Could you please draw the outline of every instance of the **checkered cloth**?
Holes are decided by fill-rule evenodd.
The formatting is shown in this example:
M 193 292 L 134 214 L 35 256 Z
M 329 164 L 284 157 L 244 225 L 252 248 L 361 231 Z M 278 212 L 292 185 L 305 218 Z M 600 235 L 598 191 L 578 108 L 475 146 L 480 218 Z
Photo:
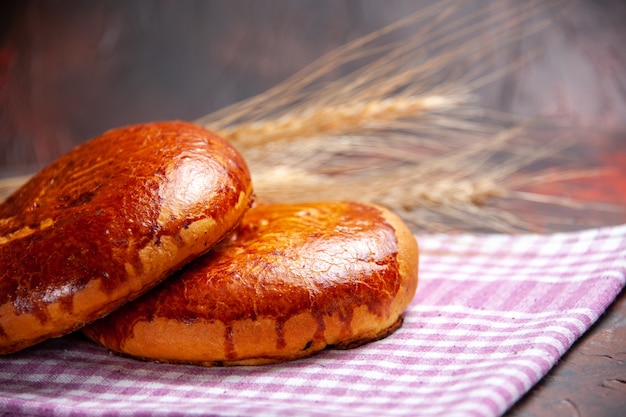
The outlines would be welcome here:
M 562 354 L 595 322 L 624 286 L 626 271 L 626 225 L 567 234 L 510 236 L 506 235 L 421 235 L 420 284 L 416 298 L 407 311 L 404 327 L 384 340 L 349 351 L 326 351 L 313 357 L 284 364 L 255 367 L 206 368 L 192 366 L 146 363 L 113 355 L 76 334 L 50 341 L 16 354 L 0 358 L 0 414 L 129 416 L 136 415 L 311 416 L 500 416 L 555 364 Z

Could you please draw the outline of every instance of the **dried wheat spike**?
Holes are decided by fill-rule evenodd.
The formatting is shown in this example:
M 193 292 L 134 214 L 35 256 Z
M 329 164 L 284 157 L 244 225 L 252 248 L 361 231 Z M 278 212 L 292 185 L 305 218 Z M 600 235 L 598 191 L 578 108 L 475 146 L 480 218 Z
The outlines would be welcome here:
M 456 106 L 463 102 L 462 97 L 433 95 L 422 97 L 395 97 L 362 102 L 352 102 L 341 105 L 333 105 L 325 107 L 312 107 L 298 114 L 289 113 L 277 119 L 264 120 L 238 125 L 219 131 L 219 134 L 240 146 L 247 147 L 262 145 L 272 141 L 308 138 L 318 136 L 341 135 L 360 130 L 369 129 L 374 129 L 394 121 L 418 117 L 426 111 L 442 111 Z

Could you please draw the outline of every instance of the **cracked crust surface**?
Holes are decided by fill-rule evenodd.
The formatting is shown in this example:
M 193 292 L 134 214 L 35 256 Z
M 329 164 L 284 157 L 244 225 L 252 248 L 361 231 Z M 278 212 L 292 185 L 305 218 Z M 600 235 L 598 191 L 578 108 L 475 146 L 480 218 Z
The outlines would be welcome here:
M 225 140 L 198 126 L 183 122 L 159 122 L 114 129 L 79 146 L 44 169 L 0 205 L 0 354 L 14 352 L 48 338 L 65 334 L 110 312 L 149 289 L 190 260 L 207 251 L 234 227 L 250 204 L 252 190 L 249 172 L 244 160 Z
M 387 210 L 372 205 L 344 202 L 326 202 L 305 204 L 263 204 L 249 209 L 234 232 L 207 254 L 195 260 L 161 285 L 142 297 L 82 330 L 87 336 L 118 353 L 148 360 L 214 365 L 252 365 L 290 360 L 310 355 L 328 347 L 350 348 L 387 336 L 402 324 L 402 313 L 414 295 L 417 284 L 418 248 L 414 236 L 399 218 Z

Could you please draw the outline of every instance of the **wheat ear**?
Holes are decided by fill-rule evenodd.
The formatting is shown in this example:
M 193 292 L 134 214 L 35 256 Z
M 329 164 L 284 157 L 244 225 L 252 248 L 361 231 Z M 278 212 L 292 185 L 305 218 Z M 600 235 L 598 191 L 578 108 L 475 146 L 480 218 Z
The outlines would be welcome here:
M 537 18 L 564 2 L 557 0 L 540 0 L 497 9 L 480 8 L 463 14 L 460 2 L 443 1 L 330 52 L 307 68 L 268 91 L 201 118 L 197 122 L 217 131 L 235 144 L 249 161 L 258 198 L 276 201 L 298 201 L 316 199 L 351 199 L 387 205 L 419 229 L 448 231 L 450 222 L 461 224 L 460 228 L 474 227 L 502 231 L 528 230 L 534 222 L 525 220 L 507 208 L 503 209 L 497 204 L 525 197 L 530 201 L 542 200 L 523 189 L 549 177 L 545 172 L 528 172 L 536 161 L 552 159 L 566 144 L 562 138 L 538 144 L 524 134 L 528 121 L 480 108 L 473 102 L 476 90 L 532 59 L 532 53 L 501 64 L 497 58 L 523 39 L 537 33 L 550 24 L 550 19 Z M 396 32 L 410 29 L 412 34 L 393 37 Z M 357 66 L 356 70 L 344 72 L 347 65 Z
M 299 114 L 290 114 L 274 119 L 241 124 L 217 132 L 222 136 L 236 143 L 242 147 L 248 147 L 261 145 L 271 141 L 289 140 L 332 135 L 344 135 L 352 132 L 383 127 L 391 122 L 418 116 L 428 111 L 441 111 L 456 106 L 464 101 L 462 97 L 444 96 L 435 95 L 423 97 L 399 97 L 340 105 L 332 105 L 324 107 L 313 107 Z
M 478 88 L 524 64 L 533 55 L 525 55 L 503 64 L 497 58 L 516 43 L 549 25 L 549 19 L 536 19 L 546 11 L 562 4 L 562 0 L 537 0 L 498 9 L 482 8 L 463 14 L 460 1 L 443 0 L 335 50 L 270 90 L 210 114 L 195 121 L 227 137 L 238 147 L 250 165 L 257 194 L 261 200 L 296 201 L 319 199 L 350 199 L 384 204 L 396 211 L 419 230 L 443 231 L 476 228 L 508 232 L 533 228 L 531 223 L 506 207 L 506 202 L 517 199 L 574 206 L 574 202 L 555 196 L 541 196 L 525 191 L 524 187 L 540 182 L 587 175 L 586 171 L 557 173 L 527 172 L 534 162 L 554 157 L 564 145 L 563 140 L 548 141 L 541 146 L 525 135 L 525 124 L 515 117 L 475 106 L 474 95 Z M 3 185 L 9 191 L 21 182 L 22 178 Z

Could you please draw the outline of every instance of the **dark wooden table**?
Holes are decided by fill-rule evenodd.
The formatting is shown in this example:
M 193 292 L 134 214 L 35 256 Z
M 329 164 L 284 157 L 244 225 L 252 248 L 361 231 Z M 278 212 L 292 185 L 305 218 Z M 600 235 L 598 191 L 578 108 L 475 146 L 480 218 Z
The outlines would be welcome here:
M 79 1 L 41 2 L 31 1 L 4 1 L 0 7 L 0 178 L 31 173 L 84 140 L 114 126 L 159 119 L 195 119 L 221 107 L 269 88 L 326 52 L 436 1 L 395 0 L 387 3 L 368 0 L 224 1 L 83 2 Z M 570 134 L 578 136 L 576 158 L 569 162 L 572 167 L 609 169 L 605 175 L 536 189 L 589 201 L 604 201 L 626 208 L 626 24 L 626 4 L 620 0 L 580 1 L 558 8 L 556 21 L 532 41 L 522 40 L 512 46 L 502 62 L 540 46 L 536 60 L 476 91 L 481 105 L 491 109 L 529 116 L 574 121 Z M 550 373 L 506 415 L 518 417 L 571 416 L 603 417 L 624 415 L 626 408 L 626 294 L 622 294 L 588 334 L 579 340 Z M 607 216 L 595 210 L 588 219 L 593 226 L 626 223 L 626 215 L 613 213 Z M 527 1 L 462 1 L 467 10 L 522 5 Z

